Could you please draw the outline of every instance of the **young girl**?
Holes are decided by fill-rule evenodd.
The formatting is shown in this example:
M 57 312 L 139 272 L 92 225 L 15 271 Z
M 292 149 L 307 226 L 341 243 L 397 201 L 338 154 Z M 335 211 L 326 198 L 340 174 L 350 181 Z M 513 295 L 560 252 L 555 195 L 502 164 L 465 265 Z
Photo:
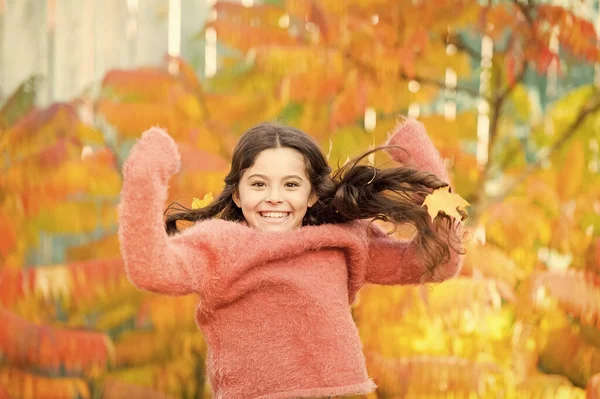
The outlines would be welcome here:
M 121 249 L 129 279 L 141 289 L 169 295 L 199 294 L 195 317 L 208 345 L 207 366 L 215 398 L 234 399 L 269 399 L 310 398 L 365 394 L 377 388 L 367 374 L 361 343 L 349 308 L 364 283 L 387 284 L 417 284 L 442 281 L 455 275 L 460 267 L 460 223 L 441 213 L 433 222 L 422 204 L 425 197 L 435 189 L 448 186 L 448 177 L 439 155 L 419 122 L 408 120 L 396 128 L 385 148 L 404 166 L 382 170 L 358 163 L 367 153 L 348 163 L 333 175 L 325 157 L 311 137 L 297 129 L 271 124 L 260 124 L 244 134 L 236 147 L 223 192 L 207 207 L 195 210 L 178 206 L 164 221 L 163 214 L 169 178 L 179 170 L 180 162 L 176 144 L 168 134 L 158 128 L 147 130 L 133 148 L 124 166 L 124 181 L 119 209 Z M 373 219 L 412 224 L 418 229 L 415 238 L 409 241 L 395 240 L 371 223 Z M 194 225 L 181 232 L 177 231 L 176 220 L 194 221 Z

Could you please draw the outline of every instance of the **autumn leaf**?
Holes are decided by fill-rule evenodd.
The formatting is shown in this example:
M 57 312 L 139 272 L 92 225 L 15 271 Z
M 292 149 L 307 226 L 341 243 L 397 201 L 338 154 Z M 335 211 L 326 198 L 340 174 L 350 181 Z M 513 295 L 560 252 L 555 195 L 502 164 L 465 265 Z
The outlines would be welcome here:
M 427 397 L 436 396 L 442 393 L 452 393 L 458 397 L 470 396 L 469 393 L 481 392 L 483 388 L 489 388 L 489 383 L 482 383 L 482 381 L 491 381 L 500 371 L 496 364 L 488 362 L 477 362 L 452 356 L 416 356 L 396 358 L 386 358 L 375 354 L 367 355 L 367 361 L 371 370 L 375 370 L 378 374 L 379 391 L 386 394 L 386 397 Z
M 539 272 L 531 276 L 532 285 L 529 291 L 529 295 L 532 300 L 535 307 L 539 309 L 547 308 L 550 306 L 548 298 L 553 298 L 562 310 L 574 318 L 582 325 L 590 325 L 600 329 L 600 278 L 592 273 L 581 271 L 576 271 L 571 269 L 566 271 L 555 271 Z M 572 294 L 577 292 L 577 296 Z
M 142 398 L 147 399 L 173 399 L 174 397 L 164 393 L 158 392 L 150 388 L 119 381 L 113 378 L 107 381 L 104 387 L 104 391 L 102 397 L 106 399 L 116 399 L 125 397 L 131 399 L 138 399 Z
M 490 243 L 483 245 L 473 241 L 467 243 L 467 251 L 461 271 L 461 275 L 466 276 L 474 276 L 481 275 L 492 278 L 497 281 L 505 283 L 510 287 L 515 287 L 517 283 L 526 277 L 526 273 L 520 268 L 516 262 L 512 259 L 501 249 Z
M 6 364 L 0 367 L 0 392 L 15 398 L 74 397 L 137 398 L 210 397 L 210 384 L 205 382 L 206 343 L 199 337 L 193 314 L 199 298 L 192 296 L 166 298 L 140 291 L 127 280 L 119 252 L 114 209 L 119 199 L 121 156 L 142 131 L 155 124 L 166 128 L 180 146 L 182 171 L 170 181 L 168 202 L 191 203 L 194 210 L 208 205 L 222 188 L 235 143 L 244 131 L 264 120 L 279 120 L 307 132 L 323 147 L 333 168 L 384 141 L 396 123 L 396 115 L 418 103 L 422 122 L 452 175 L 453 188 L 482 212 L 472 219 L 478 242 L 468 247 L 461 276 L 435 286 L 366 286 L 353 312 L 379 392 L 372 395 L 416 398 L 447 397 L 582 397 L 584 384 L 599 395 L 600 245 L 598 231 L 600 220 L 597 163 L 600 118 L 593 107 L 574 132 L 570 130 L 598 100 L 589 76 L 573 92 L 535 106 L 520 78 L 522 72 L 546 71 L 553 61 L 588 70 L 600 58 L 593 23 L 562 6 L 535 4 L 522 8 L 519 2 L 494 2 L 483 5 L 467 0 L 444 2 L 269 0 L 251 7 L 231 2 L 216 2 L 213 21 L 204 28 L 213 28 L 228 51 L 219 51 L 216 76 L 198 79 L 196 61 L 166 56 L 166 62 L 180 66 L 175 74 L 163 66 L 108 71 L 93 102 L 93 118 L 80 118 L 80 99 L 37 110 L 34 103 L 35 86 L 25 87 L 0 108 L 0 155 L 6 158 L 0 174 L 0 346 Z M 474 146 L 481 117 L 465 96 L 477 96 L 473 73 L 481 61 L 480 41 L 485 34 L 493 40 L 491 92 L 507 94 L 489 97 L 490 110 L 503 109 L 490 120 L 490 131 L 497 133 L 489 151 L 489 170 L 478 165 Z M 433 220 L 441 212 L 460 219 L 467 202 L 446 188 L 427 197 L 426 207 Z M 502 188 L 535 164 L 538 150 L 553 148 L 541 172 L 530 175 L 500 202 L 489 202 L 487 188 Z M 573 258 L 565 272 L 543 271 L 556 254 Z M 398 226 L 394 238 L 411 241 L 415 233 L 413 225 Z M 365 107 L 375 110 L 377 124 L 372 131 L 364 128 Z M 377 167 L 391 166 L 388 152 L 377 152 Z M 549 49 L 555 31 L 561 52 Z M 573 387 L 565 377 L 539 375 L 559 372 L 581 386 Z M 374 153 L 364 163 L 375 165 Z
M 25 398 L 48 399 L 66 399 L 75 397 L 85 399 L 91 398 L 90 389 L 84 379 L 68 377 L 66 378 L 55 378 L 42 376 L 37 373 L 29 373 L 20 369 L 11 366 L 0 368 L 0 398 Z M 6 391 L 7 396 L 2 396 L 3 391 L 2 388 Z
M 460 209 L 464 210 L 465 207 L 471 205 L 459 195 L 454 193 L 450 193 L 448 185 L 439 189 L 435 190 L 424 199 L 423 206 L 427 207 L 429 214 L 433 221 L 440 211 L 441 212 L 453 217 L 457 220 L 462 222 L 463 218 L 458 211 Z
M 50 325 L 39 325 L 14 314 L 4 308 L 0 308 L 0 350 L 3 354 L 3 358 L 11 365 L 45 371 L 49 373 L 55 373 L 60 370 L 67 375 L 82 376 L 94 376 L 106 369 L 113 362 L 114 352 L 112 341 L 109 336 L 101 332 L 60 328 L 56 328 Z
M 201 201 L 199 198 L 194 197 L 192 203 L 191 208 L 194 209 L 200 209 L 205 207 L 209 205 L 214 199 L 212 192 L 210 192 L 206 194 L 205 195 Z
M 566 377 L 559 375 L 547 375 L 542 374 L 535 376 L 531 376 L 517 386 L 515 398 L 531 398 L 538 397 L 542 398 L 551 397 L 562 397 L 572 399 L 583 399 L 586 397 L 583 389 L 574 386 Z
M 582 386 L 586 386 L 591 377 L 600 372 L 600 348 L 594 345 L 575 332 L 569 326 L 567 328 L 551 332 L 548 338 L 547 343 L 540 353 L 540 368 L 550 374 L 560 374 L 569 378 L 575 385 Z

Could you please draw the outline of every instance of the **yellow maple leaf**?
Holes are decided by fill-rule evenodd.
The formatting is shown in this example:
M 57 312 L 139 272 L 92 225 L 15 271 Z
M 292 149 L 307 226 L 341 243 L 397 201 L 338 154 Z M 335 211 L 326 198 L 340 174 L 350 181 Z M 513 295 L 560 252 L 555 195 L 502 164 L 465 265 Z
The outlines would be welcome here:
M 462 218 L 458 211 L 459 208 L 464 210 L 465 206 L 470 206 L 470 204 L 459 195 L 454 193 L 450 193 L 449 186 L 447 186 L 435 190 L 425 198 L 422 206 L 427 206 L 428 213 L 433 220 L 438 214 L 441 211 L 448 215 L 454 217 L 457 221 L 462 221 Z
M 194 197 L 192 203 L 191 208 L 194 209 L 199 209 L 207 206 L 214 200 L 212 192 L 208 192 L 201 201 L 199 198 Z

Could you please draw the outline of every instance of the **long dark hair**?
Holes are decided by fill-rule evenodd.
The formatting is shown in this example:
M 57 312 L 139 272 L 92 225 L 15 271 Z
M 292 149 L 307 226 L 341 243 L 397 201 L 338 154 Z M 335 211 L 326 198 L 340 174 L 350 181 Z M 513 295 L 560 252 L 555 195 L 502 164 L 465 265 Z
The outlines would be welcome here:
M 363 219 L 372 219 L 390 222 L 396 225 L 407 223 L 415 225 L 422 259 L 431 271 L 439 264 L 449 260 L 451 248 L 458 252 L 456 236 L 451 233 L 455 225 L 452 218 L 446 215 L 439 215 L 433 222 L 422 204 L 426 196 L 434 190 L 448 185 L 433 174 L 402 166 L 383 169 L 360 163 L 372 153 L 392 147 L 384 146 L 369 150 L 350 161 L 333 173 L 324 155 L 312 137 L 298 129 L 273 123 L 262 123 L 250 129 L 242 136 L 233 153 L 230 173 L 226 176 L 224 189 L 209 206 L 199 209 L 190 209 L 176 202 L 171 204 L 166 211 L 166 230 L 170 235 L 178 232 L 177 221 L 193 222 L 213 218 L 235 221 L 243 221 L 244 217 L 240 208 L 235 205 L 233 197 L 244 171 L 252 166 L 257 156 L 264 150 L 274 148 L 293 148 L 305 156 L 307 173 L 318 202 L 308 209 L 302 225 L 318 225 L 330 223 L 343 223 Z

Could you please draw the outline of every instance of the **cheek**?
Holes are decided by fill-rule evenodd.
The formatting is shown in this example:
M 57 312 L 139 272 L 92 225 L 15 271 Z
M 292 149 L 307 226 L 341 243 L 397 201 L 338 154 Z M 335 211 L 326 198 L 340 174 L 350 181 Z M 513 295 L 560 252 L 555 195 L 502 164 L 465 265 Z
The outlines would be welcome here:
M 240 199 L 242 208 L 249 209 L 253 208 L 260 204 L 264 196 L 259 192 L 248 190 L 241 190 L 240 193 Z
M 304 209 L 308 207 L 309 197 L 310 197 L 310 193 L 306 193 L 302 192 L 303 193 L 297 193 L 290 202 L 293 203 L 294 207 L 297 209 Z

